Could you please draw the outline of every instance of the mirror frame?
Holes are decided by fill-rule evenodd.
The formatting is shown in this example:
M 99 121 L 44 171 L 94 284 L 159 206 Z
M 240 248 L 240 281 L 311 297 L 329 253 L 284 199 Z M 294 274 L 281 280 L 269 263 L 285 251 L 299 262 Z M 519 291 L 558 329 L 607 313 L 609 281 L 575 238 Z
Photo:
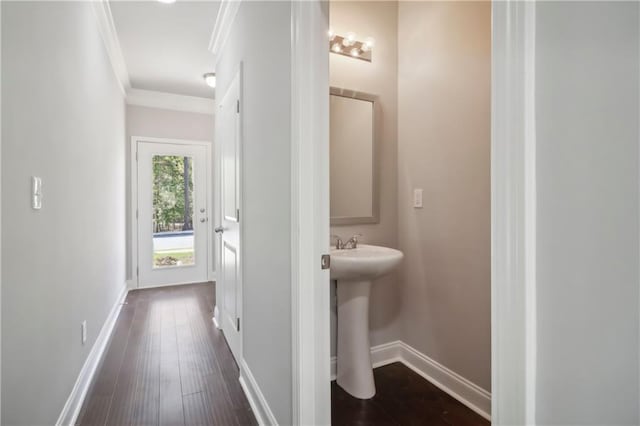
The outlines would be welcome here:
M 330 225 L 334 226 L 339 225 L 372 224 L 379 223 L 380 219 L 379 190 L 379 155 L 380 143 L 379 136 L 381 132 L 379 128 L 381 125 L 381 116 L 378 96 L 371 94 L 335 87 L 330 87 L 330 95 L 371 102 L 372 104 L 372 167 L 372 201 L 371 216 L 364 216 L 360 217 L 356 216 L 330 216 Z

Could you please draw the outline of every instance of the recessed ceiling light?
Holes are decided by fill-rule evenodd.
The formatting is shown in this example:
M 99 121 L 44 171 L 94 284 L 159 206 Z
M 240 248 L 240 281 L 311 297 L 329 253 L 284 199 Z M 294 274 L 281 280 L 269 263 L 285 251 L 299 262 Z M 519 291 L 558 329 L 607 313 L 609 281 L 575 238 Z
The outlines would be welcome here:
M 203 75 L 204 80 L 207 85 L 213 88 L 215 88 L 216 84 L 216 77 L 215 73 L 207 73 Z
M 166 4 L 171 4 L 176 2 L 176 0 L 157 0 L 158 2 Z

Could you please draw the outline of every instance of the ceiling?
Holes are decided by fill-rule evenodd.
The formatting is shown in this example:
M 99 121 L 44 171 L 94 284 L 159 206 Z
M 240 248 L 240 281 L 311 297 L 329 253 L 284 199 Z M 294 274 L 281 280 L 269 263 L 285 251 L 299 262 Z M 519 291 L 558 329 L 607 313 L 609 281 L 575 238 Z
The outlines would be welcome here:
M 214 71 L 215 58 L 208 48 L 220 3 L 215 1 L 184 1 L 178 0 L 172 4 L 166 4 L 155 1 L 115 1 L 111 0 L 109 4 L 129 76 L 132 88 L 208 98 L 214 98 L 214 90 L 204 83 L 203 74 Z

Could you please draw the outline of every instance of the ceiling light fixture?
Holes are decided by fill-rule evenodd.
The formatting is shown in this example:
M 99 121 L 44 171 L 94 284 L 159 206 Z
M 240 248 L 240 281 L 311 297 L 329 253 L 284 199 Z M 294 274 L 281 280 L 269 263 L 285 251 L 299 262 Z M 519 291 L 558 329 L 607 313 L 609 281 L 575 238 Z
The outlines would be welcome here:
M 203 79 L 204 78 L 206 84 L 212 88 L 215 88 L 216 84 L 216 74 L 214 73 L 207 73 L 203 75 Z
M 159 2 L 165 4 L 171 4 L 176 2 L 176 0 L 156 0 Z

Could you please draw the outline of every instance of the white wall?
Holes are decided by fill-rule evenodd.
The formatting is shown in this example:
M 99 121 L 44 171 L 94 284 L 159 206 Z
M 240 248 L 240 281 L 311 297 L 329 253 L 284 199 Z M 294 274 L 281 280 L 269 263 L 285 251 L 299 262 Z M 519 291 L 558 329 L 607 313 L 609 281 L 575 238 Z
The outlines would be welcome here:
M 214 142 L 214 115 L 172 110 L 132 105 L 126 105 L 126 125 L 127 135 L 125 141 L 126 169 L 126 200 L 127 222 L 126 230 L 127 252 L 127 278 L 131 280 L 133 276 L 132 265 L 132 226 L 130 218 L 131 204 L 131 136 L 137 136 L 175 139 L 209 141 Z M 215 271 L 215 265 L 212 257 L 210 269 Z
M 639 7 L 637 2 L 540 2 L 536 8 L 537 225 L 537 424 L 639 424 L 639 341 L 639 273 L 638 145 L 639 95 Z
M 2 425 L 50 425 L 55 423 L 100 329 L 124 286 L 125 276 L 125 223 L 124 100 L 116 81 L 99 33 L 91 4 L 80 2 L 2 2 L 2 150 L 2 247 L 12 247 L 2 253 Z M 43 208 L 38 212 L 30 208 L 30 178 L 34 174 L 43 179 Z M 83 319 L 88 322 L 88 341 L 81 345 L 80 324 Z
M 386 1 L 333 1 L 330 6 L 330 26 L 336 34 L 342 35 L 354 31 L 360 38 L 373 37 L 376 42 L 371 63 L 330 53 L 330 86 L 373 94 L 379 97 L 381 122 L 377 128 L 380 132 L 379 163 L 379 177 L 380 223 L 374 224 L 331 226 L 331 233 L 342 236 L 345 240 L 357 233 L 364 235 L 359 239 L 365 243 L 398 248 L 397 228 L 397 90 L 397 17 L 398 3 Z M 373 346 L 399 339 L 401 331 L 400 319 L 401 299 L 398 276 L 394 273 L 375 281 L 372 287 L 370 302 L 370 339 Z M 336 354 L 336 299 L 332 296 L 332 354 Z M 335 296 L 335 284 L 330 287 Z
M 242 220 L 243 232 L 242 248 L 243 290 L 243 356 L 280 425 L 291 424 L 292 415 L 291 302 L 291 124 L 290 116 L 291 100 L 291 59 L 290 55 L 291 35 L 291 5 L 287 2 L 242 2 L 227 41 L 219 54 L 216 68 L 217 80 L 216 97 L 222 100 L 242 61 L 244 69 L 241 104 L 242 118 L 242 164 L 243 204 Z
M 398 16 L 398 190 L 399 246 L 406 256 L 402 269 L 402 314 L 405 342 L 469 380 L 489 391 L 491 385 L 490 192 L 491 3 L 487 2 L 400 2 Z M 413 188 L 424 189 L 424 209 L 414 209 L 412 203 Z

